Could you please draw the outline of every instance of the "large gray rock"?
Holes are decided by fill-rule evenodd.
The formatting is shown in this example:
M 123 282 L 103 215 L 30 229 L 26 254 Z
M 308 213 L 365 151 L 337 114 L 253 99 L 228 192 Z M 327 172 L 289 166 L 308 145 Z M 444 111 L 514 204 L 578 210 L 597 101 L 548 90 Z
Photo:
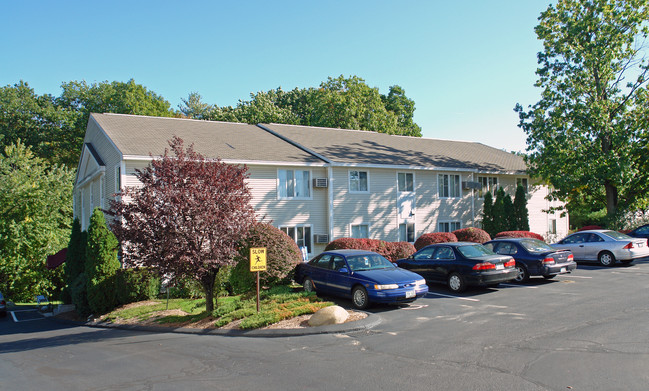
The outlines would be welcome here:
M 331 306 L 320 309 L 312 315 L 308 321 L 308 324 L 313 327 L 332 324 L 340 324 L 345 322 L 349 318 L 349 313 L 343 308 L 339 306 Z

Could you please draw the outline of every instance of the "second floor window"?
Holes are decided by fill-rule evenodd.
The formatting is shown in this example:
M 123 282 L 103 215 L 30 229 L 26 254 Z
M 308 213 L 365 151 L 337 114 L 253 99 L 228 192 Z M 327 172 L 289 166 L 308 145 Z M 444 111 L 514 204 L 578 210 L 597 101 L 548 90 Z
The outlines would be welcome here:
M 278 194 L 279 198 L 310 198 L 310 172 L 306 170 L 278 170 Z
M 368 173 L 365 171 L 349 171 L 349 188 L 351 192 L 368 192 Z
M 484 198 L 485 193 L 490 191 L 492 195 L 495 195 L 498 187 L 498 177 L 490 177 L 478 176 L 478 181 L 481 185 L 481 189 L 479 189 L 478 194 L 478 198 Z
M 401 192 L 413 192 L 414 190 L 414 178 L 412 173 L 398 173 L 398 191 Z
M 439 174 L 438 178 L 439 194 L 439 198 L 457 198 L 461 197 L 460 182 L 460 175 Z

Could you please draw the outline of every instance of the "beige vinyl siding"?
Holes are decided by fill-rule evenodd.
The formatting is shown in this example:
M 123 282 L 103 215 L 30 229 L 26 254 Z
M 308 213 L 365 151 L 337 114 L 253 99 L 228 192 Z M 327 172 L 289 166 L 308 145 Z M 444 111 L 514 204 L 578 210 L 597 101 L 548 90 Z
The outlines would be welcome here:
M 329 234 L 327 209 L 328 199 L 328 188 L 316 188 L 311 185 L 311 199 L 278 199 L 277 187 L 278 183 L 278 170 L 310 170 L 311 183 L 314 178 L 327 178 L 327 173 L 326 169 L 318 167 L 290 166 L 272 166 L 248 165 L 249 177 L 248 182 L 252 196 L 252 205 L 255 210 L 258 220 L 269 223 L 276 227 L 287 226 L 307 225 L 311 226 L 311 235 Z M 324 250 L 325 244 L 316 245 L 312 236 L 312 254 L 316 254 Z

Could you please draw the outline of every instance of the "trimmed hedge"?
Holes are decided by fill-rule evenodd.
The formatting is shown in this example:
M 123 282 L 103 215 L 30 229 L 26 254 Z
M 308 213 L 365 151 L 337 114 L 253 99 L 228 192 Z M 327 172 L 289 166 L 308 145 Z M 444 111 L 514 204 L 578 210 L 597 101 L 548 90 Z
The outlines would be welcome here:
M 530 231 L 504 231 L 495 235 L 494 238 L 534 238 L 542 241 L 546 241 L 545 240 L 542 235 L 540 235 Z
M 438 243 L 457 242 L 458 240 L 455 234 L 448 232 L 437 232 L 433 233 L 427 233 L 423 234 L 415 241 L 414 246 L 416 250 L 420 250 L 420 249 L 429 245 Z
M 331 242 L 326 246 L 325 251 L 344 249 L 354 249 L 370 251 L 378 253 L 391 261 L 395 261 L 398 259 L 404 258 L 415 252 L 415 247 L 411 244 L 407 242 L 388 242 L 380 240 L 363 238 L 364 239 L 348 238 L 340 238 Z
M 479 228 L 469 227 L 453 231 L 453 234 L 457 237 L 458 241 L 463 241 L 479 243 L 481 244 L 491 240 L 491 236 L 485 231 Z

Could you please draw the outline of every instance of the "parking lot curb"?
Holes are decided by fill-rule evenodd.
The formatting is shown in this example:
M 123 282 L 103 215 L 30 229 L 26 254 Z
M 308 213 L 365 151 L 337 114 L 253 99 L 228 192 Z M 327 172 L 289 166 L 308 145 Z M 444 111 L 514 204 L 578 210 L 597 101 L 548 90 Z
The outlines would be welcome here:
M 238 330 L 183 328 L 185 327 L 176 328 L 157 326 L 147 326 L 106 322 L 83 322 L 75 321 L 53 317 L 49 318 L 61 323 L 72 324 L 89 327 L 119 329 L 137 331 L 157 333 L 178 333 L 183 334 L 206 335 L 259 338 L 290 337 L 324 334 L 341 334 L 368 330 L 376 326 L 381 323 L 382 319 L 378 314 L 367 313 L 367 317 L 360 320 L 340 324 L 312 327 L 285 329 L 270 329 Z

